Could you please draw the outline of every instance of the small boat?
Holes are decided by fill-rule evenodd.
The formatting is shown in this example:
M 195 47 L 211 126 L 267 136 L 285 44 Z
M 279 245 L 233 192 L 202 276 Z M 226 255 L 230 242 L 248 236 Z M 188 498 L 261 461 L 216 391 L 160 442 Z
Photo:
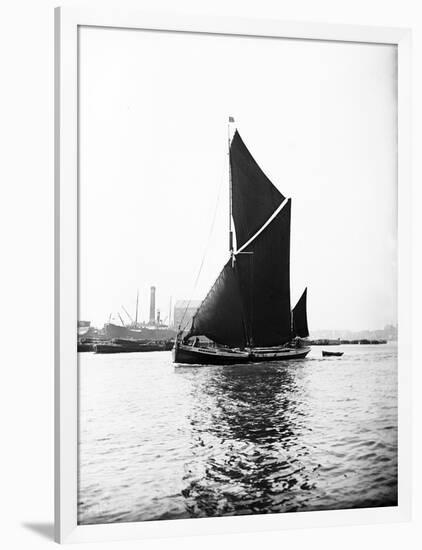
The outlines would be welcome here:
M 89 352 L 94 351 L 94 344 L 87 342 L 80 341 L 77 345 L 77 351 L 80 352 Z
M 97 353 L 122 353 L 141 352 L 170 351 L 173 347 L 174 341 L 139 341 L 139 340 L 116 338 L 111 341 L 102 343 L 96 344 L 94 350 Z
M 324 351 L 323 349 L 322 354 L 322 356 L 325 357 L 331 357 L 333 356 L 337 357 L 341 357 L 342 356 L 344 352 L 338 352 Z
M 290 246 L 291 200 L 283 195 L 266 176 L 250 153 L 237 130 L 232 134 L 230 124 L 235 121 L 229 117 L 229 186 L 230 190 L 229 213 L 229 257 L 216 280 L 197 310 L 186 333 L 181 320 L 173 351 L 173 361 L 178 364 L 209 365 L 221 365 L 302 359 L 311 351 L 307 343 L 308 331 L 306 307 L 306 288 L 294 308 L 291 307 L 290 290 Z M 208 344 L 199 344 L 199 337 L 206 337 Z M 236 240 L 232 229 L 233 220 Z
M 94 346 L 94 350 L 96 354 L 102 353 L 100 354 L 109 353 L 121 353 L 125 351 L 124 347 L 120 345 L 116 344 L 112 342 L 105 342 L 103 343 L 99 343 Z

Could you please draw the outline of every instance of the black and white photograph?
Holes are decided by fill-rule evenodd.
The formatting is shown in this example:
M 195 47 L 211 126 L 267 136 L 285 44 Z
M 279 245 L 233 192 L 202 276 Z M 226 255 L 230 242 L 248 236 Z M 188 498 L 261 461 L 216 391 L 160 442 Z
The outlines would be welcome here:
M 81 26 L 78 32 L 78 262 L 78 439 L 77 522 L 84 525 L 391 507 L 398 505 L 398 92 L 398 54 L 394 44 L 299 39 Z

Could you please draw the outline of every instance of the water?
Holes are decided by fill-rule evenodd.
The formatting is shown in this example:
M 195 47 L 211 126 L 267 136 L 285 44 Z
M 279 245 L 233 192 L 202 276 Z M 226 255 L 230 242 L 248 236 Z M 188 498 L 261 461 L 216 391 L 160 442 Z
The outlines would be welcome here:
M 80 407 L 79 482 L 78 522 L 84 524 L 135 521 L 397 505 L 397 347 L 389 344 L 372 346 L 341 346 L 334 349 L 345 351 L 342 358 L 321 358 L 321 347 L 314 347 L 306 360 L 230 367 L 174 367 L 170 352 L 140 353 L 110 355 L 79 354 Z

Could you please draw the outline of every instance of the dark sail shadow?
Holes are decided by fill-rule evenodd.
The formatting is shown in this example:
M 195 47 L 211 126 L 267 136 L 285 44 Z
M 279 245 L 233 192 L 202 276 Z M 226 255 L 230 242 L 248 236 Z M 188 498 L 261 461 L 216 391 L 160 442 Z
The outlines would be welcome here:
M 189 419 L 191 427 L 191 459 L 186 465 L 183 494 L 188 514 L 193 517 L 268 513 L 299 510 L 306 502 L 307 494 L 312 488 L 312 473 L 315 467 L 302 440 L 307 428 L 307 412 L 301 394 L 304 386 L 298 381 L 299 369 L 286 363 L 198 369 L 192 376 L 192 386 Z

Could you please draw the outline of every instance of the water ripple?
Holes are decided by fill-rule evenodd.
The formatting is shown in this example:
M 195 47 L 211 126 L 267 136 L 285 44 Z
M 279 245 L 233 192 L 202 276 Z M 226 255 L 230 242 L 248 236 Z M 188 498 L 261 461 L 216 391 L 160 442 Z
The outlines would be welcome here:
M 397 351 L 394 345 L 383 346 L 343 346 L 344 358 L 323 360 L 319 348 L 312 349 L 309 360 L 228 367 L 174 368 L 169 353 L 149 353 L 109 356 L 80 354 L 79 375 L 79 398 L 80 418 L 78 522 L 85 524 L 216 516 L 397 505 Z

